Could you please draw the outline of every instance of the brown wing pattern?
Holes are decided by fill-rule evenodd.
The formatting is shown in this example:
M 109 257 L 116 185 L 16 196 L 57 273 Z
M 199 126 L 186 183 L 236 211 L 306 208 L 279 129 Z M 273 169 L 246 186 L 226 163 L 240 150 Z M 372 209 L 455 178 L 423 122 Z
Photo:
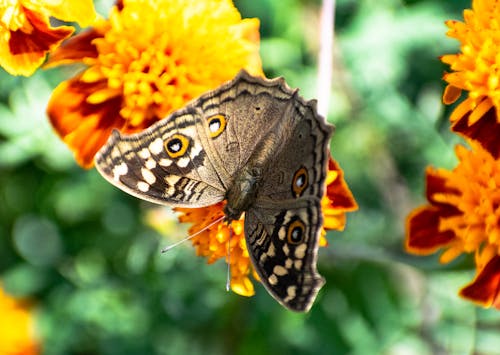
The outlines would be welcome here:
M 280 129 L 287 135 L 278 151 L 267 162 L 254 204 L 245 215 L 245 230 L 247 245 L 255 268 L 267 290 L 283 305 L 295 311 L 308 311 L 324 281 L 317 271 L 316 265 L 319 235 L 323 224 L 323 218 L 321 208 L 321 199 L 324 193 L 327 164 L 329 155 L 329 140 L 333 130 L 316 111 L 315 102 L 305 102 L 298 96 L 293 102 L 293 110 L 290 117 L 282 117 L 287 126 Z
M 285 202 L 281 207 L 252 209 L 245 215 L 245 232 L 252 261 L 263 284 L 273 297 L 284 306 L 295 311 L 307 311 L 311 306 L 319 290 L 324 283 L 323 279 L 316 270 L 318 232 L 322 224 L 319 200 L 302 200 L 301 204 L 293 203 L 289 206 Z M 293 237 L 295 229 L 300 231 L 303 235 Z
M 225 192 L 224 185 L 210 160 L 203 145 L 205 140 L 203 122 L 196 110 L 192 109 L 186 109 L 175 113 L 166 120 L 161 121 L 140 133 L 124 136 L 114 131 L 108 142 L 98 153 L 95 158 L 96 168 L 107 180 L 119 188 L 132 195 L 152 202 L 174 206 L 199 207 L 210 205 L 223 200 Z M 169 154 L 166 147 L 169 142 L 176 149 L 181 151 Z

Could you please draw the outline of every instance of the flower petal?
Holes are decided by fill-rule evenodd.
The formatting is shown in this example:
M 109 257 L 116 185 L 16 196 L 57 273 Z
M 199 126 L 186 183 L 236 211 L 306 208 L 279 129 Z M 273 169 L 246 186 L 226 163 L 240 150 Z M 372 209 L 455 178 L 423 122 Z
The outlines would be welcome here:
M 55 129 L 67 144 L 75 153 L 78 163 L 84 167 L 89 168 L 93 165 L 93 159 L 95 154 L 107 140 L 113 128 L 123 128 L 126 122 L 120 117 L 119 112 L 121 101 L 121 97 L 116 97 L 102 103 L 96 104 L 91 104 L 86 101 L 89 93 L 97 91 L 101 87 L 106 87 L 104 82 L 88 84 L 82 83 L 77 77 L 71 80 L 61 83 L 54 91 L 48 105 L 47 113 L 51 122 Z
M 500 310 L 500 256 L 497 255 L 491 259 L 489 263 L 481 270 L 472 283 L 463 288 L 460 292 L 460 295 L 465 298 L 482 305 L 485 307 L 489 307 L 493 306 Z
M 344 179 L 344 173 L 337 162 L 332 158 L 330 157 L 328 169 L 330 172 L 334 171 L 339 175 L 331 183 L 327 185 L 326 194 L 331 201 L 332 201 L 335 208 L 344 210 L 345 212 L 357 210 L 358 206 L 355 200 L 353 195 Z
M 0 287 L 0 312 L 1 316 L 0 327 L 0 354 L 19 355 L 34 355 L 40 353 L 39 345 L 34 330 L 34 322 L 33 315 L 27 303 L 14 298 L 9 295 Z
M 447 85 L 444 91 L 443 96 L 443 102 L 446 104 L 451 104 L 455 102 L 461 95 L 462 91 L 463 90 L 452 85 Z
M 481 119 L 470 125 L 469 124 L 469 119 L 470 111 L 452 124 L 452 131 L 453 131 L 467 138 L 478 142 L 485 149 L 496 158 L 500 158 L 500 138 L 500 126 L 497 121 L 498 119 L 496 108 L 492 107 L 483 115 Z
M 90 29 L 70 38 L 66 41 L 58 48 L 50 54 L 44 68 L 48 68 L 63 64 L 67 64 L 82 61 L 82 59 L 87 57 L 94 58 L 98 55 L 96 47 L 92 42 L 93 40 L 102 36 L 96 29 Z
M 407 220 L 407 225 L 406 250 L 412 253 L 422 255 L 426 255 L 434 253 L 440 248 L 449 244 L 455 237 L 453 232 L 449 230 L 444 231 L 440 231 L 439 227 L 441 214 L 441 209 L 431 206 L 426 206 L 414 210 L 409 216 Z
M 249 278 L 247 277 L 239 277 L 241 278 L 231 280 L 231 290 L 237 294 L 243 296 L 250 297 L 254 295 L 255 294 L 255 290 L 253 284 Z
M 426 194 L 430 205 L 421 207 L 414 210 L 407 218 L 406 227 L 407 234 L 406 239 L 406 251 L 417 254 L 426 255 L 434 253 L 438 249 L 449 244 L 454 238 L 454 233 L 449 230 L 443 231 L 440 227 L 442 217 L 443 218 L 461 214 L 455 206 L 439 200 L 437 196 L 460 194 L 457 190 L 448 186 L 446 182 L 449 176 L 449 172 L 443 169 L 438 169 L 428 168 L 426 174 Z
M 97 17 L 92 0 L 68 0 L 64 1 L 56 0 L 45 0 L 44 3 L 45 7 L 50 11 L 52 16 L 58 19 L 68 22 L 74 22 L 78 23 L 82 27 L 90 26 Z
M 441 208 L 453 208 L 444 215 L 446 216 L 453 215 L 459 213 L 456 208 L 438 198 L 439 196 L 446 195 L 454 194 L 459 195 L 460 191 L 455 188 L 448 186 L 447 181 L 450 176 L 450 172 L 444 169 L 436 169 L 429 167 L 426 171 L 426 196 L 429 201 L 433 205 L 439 206 Z
M 12 75 L 22 75 L 29 76 L 42 64 L 48 51 L 52 50 L 73 33 L 74 29 L 68 26 L 61 26 L 53 29 L 44 15 L 24 8 L 25 15 L 27 20 L 31 26 L 29 31 L 23 28 L 18 29 L 9 33 L 8 45 L 2 41 L 0 48 L 0 65 Z

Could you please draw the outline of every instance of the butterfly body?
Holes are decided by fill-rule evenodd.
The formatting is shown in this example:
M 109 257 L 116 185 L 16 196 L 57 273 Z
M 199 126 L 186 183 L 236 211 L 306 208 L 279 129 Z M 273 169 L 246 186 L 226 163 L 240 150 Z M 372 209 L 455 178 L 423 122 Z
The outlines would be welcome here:
M 235 79 L 204 95 L 142 132 L 127 136 L 115 132 L 96 157 L 96 167 L 103 176 L 116 186 L 137 197 L 154 202 L 178 207 L 202 207 L 226 200 L 225 211 L 227 221 L 237 220 L 245 213 L 245 237 L 251 260 L 262 282 L 271 295 L 287 308 L 297 311 L 307 311 L 324 281 L 316 270 L 316 263 L 319 234 L 323 223 L 320 203 L 323 193 L 329 150 L 329 139 L 334 129 L 317 114 L 314 100 L 306 102 L 280 78 L 271 80 L 253 77 L 242 71 Z

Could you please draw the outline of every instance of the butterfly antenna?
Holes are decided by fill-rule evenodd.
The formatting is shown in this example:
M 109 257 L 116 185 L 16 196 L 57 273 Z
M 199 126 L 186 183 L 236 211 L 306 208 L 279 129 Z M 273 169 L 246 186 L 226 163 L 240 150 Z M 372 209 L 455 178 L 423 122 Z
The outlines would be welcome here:
M 229 292 L 231 283 L 230 262 L 230 244 L 233 232 L 233 230 L 231 224 L 229 224 L 229 236 L 227 248 L 227 262 L 228 266 L 227 271 L 226 290 L 228 292 Z
M 191 239 L 209 228 L 218 223 L 222 221 L 225 217 L 226 216 L 222 216 L 200 230 L 174 243 L 173 244 L 166 247 L 161 250 L 161 253 L 165 253 L 170 250 L 186 241 Z

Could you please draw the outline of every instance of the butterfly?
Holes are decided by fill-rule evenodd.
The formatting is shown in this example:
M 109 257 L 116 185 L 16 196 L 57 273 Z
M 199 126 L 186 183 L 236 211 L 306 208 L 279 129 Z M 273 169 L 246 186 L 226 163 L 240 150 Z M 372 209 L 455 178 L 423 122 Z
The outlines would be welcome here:
M 226 200 L 224 211 L 227 223 L 239 219 L 244 212 L 244 234 L 251 261 L 261 281 L 269 293 L 286 308 L 296 311 L 306 311 L 310 309 L 319 290 L 324 283 L 316 268 L 319 235 L 323 224 L 321 205 L 330 150 L 329 143 L 334 127 L 317 113 L 315 100 L 306 101 L 298 95 L 298 89 L 291 89 L 282 78 L 270 79 L 254 77 L 242 70 L 234 79 L 207 93 L 142 132 L 122 136 L 116 129 L 95 158 L 96 168 L 109 182 L 133 196 L 156 203 L 178 207 L 204 207 Z

